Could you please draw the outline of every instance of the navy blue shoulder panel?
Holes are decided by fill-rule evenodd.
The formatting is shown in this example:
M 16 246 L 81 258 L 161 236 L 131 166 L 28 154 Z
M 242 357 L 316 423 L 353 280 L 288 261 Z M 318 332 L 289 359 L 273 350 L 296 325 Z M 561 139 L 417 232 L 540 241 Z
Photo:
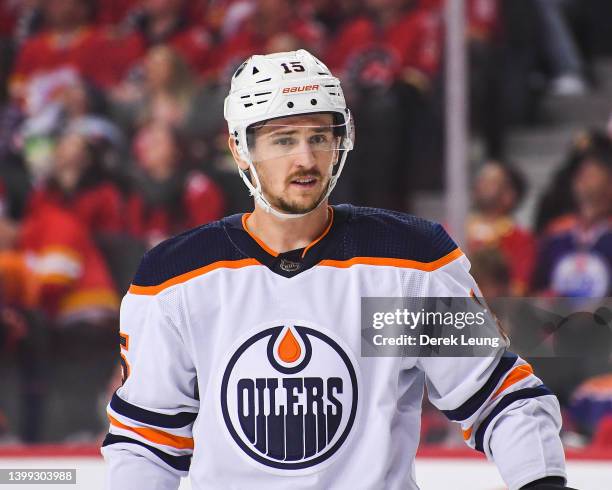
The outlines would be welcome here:
M 246 257 L 229 241 L 225 229 L 225 219 L 206 224 L 187 231 L 166 240 L 145 253 L 133 280 L 132 284 L 139 286 L 151 286 L 158 285 L 169 279 L 221 260 L 238 260 Z
M 337 248 L 335 253 L 341 256 L 329 257 L 338 260 L 345 260 L 361 256 L 407 259 L 422 262 L 432 262 L 446 255 L 456 249 L 457 245 L 439 223 L 396 211 L 347 205 L 339 205 L 338 210 L 348 213 L 346 230 L 342 246 Z

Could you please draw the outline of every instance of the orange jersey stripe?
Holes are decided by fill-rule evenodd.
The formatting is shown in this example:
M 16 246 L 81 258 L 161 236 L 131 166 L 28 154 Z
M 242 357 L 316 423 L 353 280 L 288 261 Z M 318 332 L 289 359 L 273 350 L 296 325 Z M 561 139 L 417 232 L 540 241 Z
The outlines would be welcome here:
M 514 367 L 506 377 L 503 383 L 493 395 L 491 399 L 495 398 L 502 392 L 512 385 L 525 378 L 533 374 L 533 370 L 530 364 L 525 364 Z
M 304 258 L 308 250 L 321 240 L 327 235 L 331 228 L 333 223 L 334 217 L 334 212 L 332 207 L 328 205 L 328 209 L 330 214 L 330 219 L 329 223 L 321 235 L 312 242 L 307 246 L 305 247 L 302 253 L 301 257 Z
M 173 447 L 177 449 L 194 449 L 194 442 L 193 438 L 182 437 L 173 435 L 157 429 L 127 426 L 108 414 L 107 414 L 111 424 L 119 428 L 131 431 L 154 443 Z
M 472 427 L 470 427 L 466 430 L 464 430 L 462 431 L 464 440 L 469 440 L 472 434 Z
M 497 396 L 509 387 L 523 379 L 533 374 L 533 370 L 530 364 L 524 364 L 514 367 L 509 373 L 500 387 L 496 391 L 491 398 L 491 400 L 495 399 Z M 463 430 L 463 436 L 464 440 L 468 440 L 471 436 L 472 432 L 472 427 L 470 427 L 466 430 Z
M 379 257 L 357 257 L 347 260 L 324 260 L 318 263 L 319 266 L 328 266 L 342 268 L 347 268 L 357 264 L 384 266 L 391 266 L 416 269 L 426 271 L 432 271 L 441 267 L 451 262 L 464 254 L 458 247 L 448 254 L 432 262 L 425 263 L 407 259 L 399 259 Z M 252 258 L 229 261 L 219 261 L 172 278 L 158 285 L 150 286 L 140 286 L 132 284 L 129 289 L 129 293 L 143 295 L 154 295 L 171 286 L 185 282 L 190 279 L 220 268 L 236 269 L 249 266 L 258 265 L 262 265 L 260 262 Z
M 390 266 L 416 269 L 424 271 L 433 271 L 451 262 L 464 254 L 458 247 L 456 249 L 444 256 L 432 262 L 423 262 L 407 259 L 402 259 L 378 257 L 357 257 L 347 260 L 323 260 L 317 265 L 343 268 L 347 268 L 357 264 L 381 266 Z
M 250 230 L 247 224 L 247 220 L 252 213 L 244 213 L 242 217 L 242 225 L 244 229 L 249 235 L 252 239 L 256 241 L 259 246 L 263 249 L 269 254 L 275 257 L 278 257 L 279 253 L 269 247 L 261 240 L 254 234 Z M 327 206 L 328 212 L 329 222 L 324 230 L 321 235 L 307 245 L 304 249 L 301 255 L 302 259 L 306 255 L 307 251 L 326 236 L 330 230 L 332 226 L 334 217 L 334 212 L 332 206 Z
M 251 238 L 257 242 L 259 246 L 263 249 L 269 254 L 275 257 L 279 256 L 279 253 L 268 247 L 266 244 L 250 231 L 247 225 L 247 218 L 253 213 L 245 213 L 242 217 L 242 223 L 244 230 L 248 233 Z
M 185 282 L 190 279 L 220 268 L 236 269 L 249 266 L 262 265 L 255 259 L 250 258 L 237 260 L 219 261 L 172 278 L 158 285 L 150 286 L 146 286 L 130 285 L 129 292 L 133 294 L 144 295 L 154 295 L 171 286 Z

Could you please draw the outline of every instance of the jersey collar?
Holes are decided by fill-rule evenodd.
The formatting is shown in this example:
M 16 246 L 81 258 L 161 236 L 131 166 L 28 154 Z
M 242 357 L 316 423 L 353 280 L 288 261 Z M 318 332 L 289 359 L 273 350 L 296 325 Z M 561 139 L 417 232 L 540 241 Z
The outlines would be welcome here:
M 339 242 L 338 238 L 348 216 L 348 212 L 340 207 L 336 206 L 327 206 L 331 217 L 330 222 L 322 234 L 305 247 L 280 253 L 269 247 L 249 230 L 246 221 L 250 213 L 238 214 L 225 218 L 226 230 L 230 239 L 245 255 L 254 258 L 274 272 L 285 277 L 292 277 L 310 268 L 325 259 L 330 257 L 330 254 Z

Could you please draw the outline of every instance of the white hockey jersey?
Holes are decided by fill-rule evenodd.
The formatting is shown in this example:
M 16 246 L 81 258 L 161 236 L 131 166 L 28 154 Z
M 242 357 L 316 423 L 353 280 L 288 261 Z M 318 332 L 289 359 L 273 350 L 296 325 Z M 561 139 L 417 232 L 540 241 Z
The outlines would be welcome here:
M 180 477 L 189 474 L 193 490 L 246 489 L 418 489 L 413 463 L 419 440 L 421 402 L 426 383 L 431 402 L 462 427 L 466 443 L 494 461 L 510 490 L 548 475 L 565 476 L 564 454 L 559 436 L 561 418 L 557 399 L 532 372 L 527 362 L 501 347 L 495 357 L 431 358 L 361 357 L 360 301 L 362 297 L 468 296 L 477 286 L 469 273 L 469 261 L 439 224 L 396 212 L 342 205 L 331 208 L 332 222 L 319 239 L 303 249 L 278 254 L 246 230 L 245 215 L 235 215 L 195 229 L 164 242 L 146 254 L 120 309 L 121 357 L 125 380 L 108 405 L 110 429 L 101 449 L 108 464 L 109 489 L 177 489 Z

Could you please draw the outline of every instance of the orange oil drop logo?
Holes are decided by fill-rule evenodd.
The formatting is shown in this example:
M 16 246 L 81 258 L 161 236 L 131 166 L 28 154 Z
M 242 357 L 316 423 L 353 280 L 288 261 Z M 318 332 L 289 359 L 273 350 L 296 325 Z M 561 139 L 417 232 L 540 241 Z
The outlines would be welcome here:
M 286 330 L 285 334 L 278 345 L 278 349 L 277 351 L 279 359 L 288 364 L 293 363 L 298 360 L 301 354 L 301 348 L 299 343 L 295 337 L 291 329 L 290 328 Z

